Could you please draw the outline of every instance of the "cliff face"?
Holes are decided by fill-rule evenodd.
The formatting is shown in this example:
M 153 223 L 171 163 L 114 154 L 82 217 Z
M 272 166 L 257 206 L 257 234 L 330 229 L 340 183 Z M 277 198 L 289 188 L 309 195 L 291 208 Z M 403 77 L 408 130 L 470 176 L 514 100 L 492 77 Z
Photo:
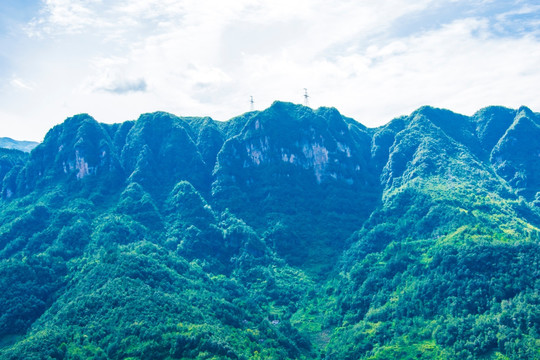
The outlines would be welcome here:
M 313 187 L 341 186 L 373 192 L 419 175 L 431 175 L 445 171 L 458 171 L 449 167 L 456 157 L 462 157 L 467 165 L 494 172 L 505 180 L 507 185 L 530 200 L 538 190 L 537 170 L 540 150 L 538 146 L 539 115 L 524 107 L 517 110 L 493 107 L 483 109 L 470 118 L 445 110 L 423 107 L 406 117 L 399 118 L 380 128 L 370 129 L 341 115 L 336 109 L 322 108 L 315 111 L 298 105 L 276 102 L 266 111 L 249 113 L 225 123 L 216 122 L 208 118 L 181 118 L 165 113 L 143 114 L 137 121 L 113 125 L 100 124 L 87 115 L 77 115 L 51 130 L 29 158 L 18 188 L 22 196 L 50 180 L 84 180 L 88 177 L 99 179 L 107 176 L 111 186 L 122 186 L 131 181 L 142 183 L 158 192 L 163 192 L 181 180 L 187 180 L 199 191 L 218 199 L 227 184 L 248 195 L 266 187 L 284 188 L 283 183 L 300 184 Z

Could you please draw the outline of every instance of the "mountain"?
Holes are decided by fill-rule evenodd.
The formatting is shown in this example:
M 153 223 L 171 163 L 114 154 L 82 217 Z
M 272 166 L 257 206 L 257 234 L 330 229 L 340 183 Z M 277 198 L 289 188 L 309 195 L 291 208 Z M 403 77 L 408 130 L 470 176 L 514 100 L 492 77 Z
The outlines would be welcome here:
M 409 359 L 540 359 L 540 136 L 540 115 L 527 108 L 486 107 L 470 117 L 426 106 L 377 128 L 368 128 L 330 108 L 313 109 L 276 101 L 268 110 L 248 112 L 223 123 L 204 117 L 179 117 L 162 112 L 141 115 L 137 121 L 102 125 L 86 114 L 75 115 L 49 131 L 43 142 L 28 154 L 15 150 L 0 150 L 1 199 L 0 204 L 0 355 L 2 359 Z
M 22 141 L 14 140 L 10 138 L 6 137 L 0 137 L 0 148 L 8 149 L 12 149 L 19 150 L 25 152 L 29 152 L 33 149 L 39 144 L 38 142 L 30 141 Z

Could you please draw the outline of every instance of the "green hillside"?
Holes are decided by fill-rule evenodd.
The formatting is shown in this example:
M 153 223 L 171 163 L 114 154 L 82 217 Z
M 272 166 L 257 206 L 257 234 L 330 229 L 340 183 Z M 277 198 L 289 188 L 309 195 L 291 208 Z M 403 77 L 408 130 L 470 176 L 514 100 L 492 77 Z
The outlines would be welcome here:
M 265 111 L 247 113 L 222 123 L 208 118 L 179 117 L 161 112 L 141 115 L 137 121 L 111 125 L 97 123 L 90 115 L 78 114 L 50 130 L 43 142 L 29 154 L 0 148 L 0 359 L 535 359 L 540 357 L 540 115 L 524 107 L 517 110 L 495 107 L 484 108 L 471 117 L 427 106 L 378 128 L 368 128 L 330 108 L 313 109 L 279 101 Z

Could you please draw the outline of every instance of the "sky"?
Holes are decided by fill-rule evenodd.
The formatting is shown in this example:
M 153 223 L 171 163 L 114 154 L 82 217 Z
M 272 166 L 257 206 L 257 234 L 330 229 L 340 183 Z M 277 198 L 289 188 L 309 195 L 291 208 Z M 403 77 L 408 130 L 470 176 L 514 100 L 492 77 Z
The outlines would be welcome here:
M 276 100 L 303 104 L 304 89 L 308 90 L 310 107 L 329 106 L 369 127 L 380 126 L 401 115 L 406 115 L 423 105 L 430 105 L 469 115 L 486 106 L 501 105 L 514 108 L 524 105 L 540 112 L 540 2 L 515 0 L 226 0 L 0 0 L 0 137 L 40 141 L 51 127 L 78 113 L 89 113 L 99 122 L 113 123 L 137 119 L 142 112 L 165 111 L 181 116 L 207 116 L 224 121 L 250 110 L 250 97 L 254 96 L 254 109 L 263 110 Z

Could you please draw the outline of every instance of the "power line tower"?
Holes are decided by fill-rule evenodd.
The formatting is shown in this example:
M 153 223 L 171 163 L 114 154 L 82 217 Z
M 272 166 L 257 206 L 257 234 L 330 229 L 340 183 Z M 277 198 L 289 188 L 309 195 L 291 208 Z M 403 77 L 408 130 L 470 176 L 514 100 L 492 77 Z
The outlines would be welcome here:
M 304 88 L 304 106 L 309 106 L 309 96 L 307 90 L 307 88 Z
M 250 111 L 254 111 L 254 101 L 253 96 L 250 96 Z

